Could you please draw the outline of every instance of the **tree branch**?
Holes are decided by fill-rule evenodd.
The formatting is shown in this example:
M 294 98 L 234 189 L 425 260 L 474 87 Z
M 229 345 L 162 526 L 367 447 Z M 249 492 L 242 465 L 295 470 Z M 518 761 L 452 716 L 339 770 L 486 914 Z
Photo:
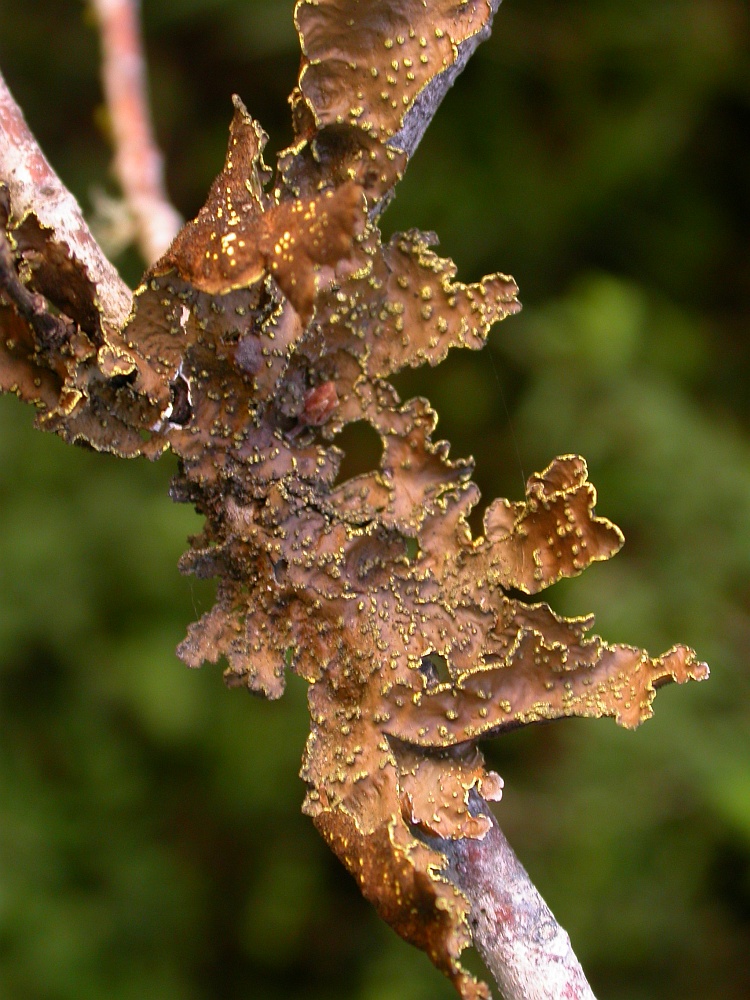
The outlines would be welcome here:
M 165 188 L 163 160 L 155 141 L 148 105 L 146 72 L 139 21 L 139 0 L 91 0 L 101 34 L 103 84 L 110 120 L 115 151 L 114 169 L 136 226 L 139 248 L 148 264 L 155 262 L 166 250 L 182 224 L 181 218 L 170 202 Z
M 538 892 L 507 841 L 485 801 L 476 796 L 473 803 L 477 811 L 491 818 L 492 827 L 482 840 L 465 839 L 440 842 L 440 848 L 449 858 L 451 879 L 469 899 L 471 906 L 470 922 L 474 944 L 507 1000 L 596 1000 L 571 946 L 569 936 L 559 924 Z
M 30 214 L 35 215 L 41 225 L 52 232 L 55 240 L 66 245 L 72 257 L 83 265 L 97 292 L 97 299 L 104 324 L 119 329 L 124 325 L 131 308 L 131 293 L 90 232 L 77 201 L 60 180 L 49 164 L 28 127 L 21 112 L 0 73 L 0 181 L 8 187 L 14 222 L 19 222 Z

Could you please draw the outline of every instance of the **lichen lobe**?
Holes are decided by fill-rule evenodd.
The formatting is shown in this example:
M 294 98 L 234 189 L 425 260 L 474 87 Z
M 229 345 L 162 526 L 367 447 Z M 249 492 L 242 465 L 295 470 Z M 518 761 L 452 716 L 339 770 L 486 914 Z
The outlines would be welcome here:
M 304 56 L 298 87 L 311 112 L 317 128 L 335 124 L 350 124 L 385 143 L 396 136 L 419 95 L 430 81 L 454 65 L 459 45 L 488 25 L 492 12 L 488 0 L 442 0 L 429 4 L 417 4 L 406 0 L 299 0 L 294 14 Z

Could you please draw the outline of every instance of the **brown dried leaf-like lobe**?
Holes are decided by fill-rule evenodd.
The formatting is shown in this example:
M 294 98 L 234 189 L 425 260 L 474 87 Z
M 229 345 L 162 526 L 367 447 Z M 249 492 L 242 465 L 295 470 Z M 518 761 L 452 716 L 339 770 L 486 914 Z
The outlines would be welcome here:
M 10 307 L 0 301 L 0 392 L 16 394 L 19 398 L 44 410 L 49 410 L 57 406 L 62 380 L 50 368 L 41 363 L 31 327 Z
M 585 461 L 578 456 L 566 456 L 554 460 L 542 473 L 531 477 L 527 484 L 527 496 L 524 502 L 514 504 L 502 499 L 496 500 L 489 506 L 484 518 L 485 538 L 483 554 L 487 578 L 492 584 L 534 594 L 563 578 L 578 575 L 592 562 L 608 559 L 620 549 L 624 540 L 620 530 L 606 519 L 593 516 L 597 493 L 588 481 Z
M 297 311 L 305 324 L 312 314 L 317 292 L 325 276 L 324 267 L 331 268 L 351 253 L 354 237 L 363 230 L 365 203 L 362 190 L 355 182 L 347 181 L 337 189 L 331 188 L 314 197 L 281 203 L 271 208 L 264 219 L 266 226 L 259 245 L 265 264 Z
M 94 285 L 81 262 L 72 256 L 69 247 L 57 240 L 52 232 L 41 224 L 35 215 L 29 214 L 13 227 L 11 235 L 19 256 L 23 262 L 22 269 L 29 285 L 81 328 L 94 343 L 101 343 L 103 336 L 102 323 Z
M 421 753 L 412 746 L 400 744 L 394 748 L 399 770 L 403 816 L 409 824 L 433 836 L 441 837 L 481 839 L 491 827 L 487 816 L 472 815 L 469 809 L 469 795 L 473 788 L 486 800 L 499 800 L 502 795 L 503 781 L 495 772 L 485 772 L 483 755 L 475 746 L 468 744 L 448 751 L 441 756 Z
M 463 1000 L 489 1000 L 490 994 L 486 985 L 478 981 L 460 965 L 459 955 L 471 942 L 468 926 L 469 905 L 462 893 L 445 877 L 438 873 L 444 862 L 441 855 L 416 840 L 404 826 L 390 821 L 363 835 L 347 811 L 340 810 L 335 813 L 324 813 L 313 821 L 323 837 L 357 881 L 363 894 L 374 906 L 381 917 L 407 941 L 427 954 L 439 970 L 449 977 Z
M 406 155 L 400 151 L 384 145 L 353 126 L 329 126 L 318 131 L 309 113 L 309 109 L 300 92 L 296 91 L 292 99 L 293 114 L 298 141 L 280 154 L 278 163 L 279 175 L 287 189 L 296 197 L 305 198 L 315 194 L 323 187 L 331 185 L 337 187 L 349 180 L 362 187 L 371 208 L 382 202 L 402 176 L 406 165 Z
M 189 667 L 200 667 L 204 661 L 216 662 L 223 655 L 230 664 L 224 674 L 229 687 L 243 686 L 272 700 L 282 696 L 285 684 L 284 672 L 285 668 L 284 657 L 288 642 L 285 638 L 287 631 L 282 616 L 273 613 L 273 601 L 257 601 L 254 610 L 245 605 L 232 604 L 231 597 L 225 602 L 220 594 L 215 606 L 198 621 L 190 626 L 187 637 L 178 648 L 178 654 Z
M 259 125 L 248 114 L 240 99 L 235 96 L 228 148 L 224 167 L 211 186 L 207 200 L 197 217 L 182 228 L 166 253 L 151 269 L 155 275 L 174 269 L 196 288 L 209 293 L 220 294 L 232 288 L 247 286 L 259 280 L 263 275 L 264 263 L 258 247 L 259 223 L 266 206 L 264 187 L 271 175 L 261 156 L 268 138 Z
M 355 323 L 361 330 L 364 322 L 368 352 L 365 370 L 370 377 L 385 377 L 406 366 L 437 365 L 454 346 L 481 350 L 492 325 L 520 310 L 515 281 L 505 275 L 494 274 L 471 286 L 455 281 L 456 268 L 451 260 L 438 257 L 428 247 L 436 237 L 413 230 L 407 233 L 395 235 L 387 246 L 380 248 L 378 234 L 372 233 L 366 246 L 370 259 L 367 269 L 340 283 L 335 306 L 330 311 L 338 324 Z M 327 302 L 321 302 L 321 323 L 325 322 Z M 346 295 L 352 306 L 340 300 Z M 363 295 L 366 284 L 373 290 Z M 366 302 L 368 307 L 366 315 L 361 312 Z
M 302 47 L 303 59 L 298 85 L 318 127 L 346 123 L 355 125 L 382 143 L 392 139 L 401 128 L 406 115 L 429 82 L 452 66 L 461 43 L 484 28 L 492 15 L 488 0 L 441 0 L 423 5 L 404 0 L 300 0 L 294 12 Z
M 263 190 L 271 174 L 261 157 L 268 137 L 248 113 L 237 96 L 224 169 L 214 181 L 205 204 L 195 219 L 182 228 L 164 256 L 150 269 L 155 276 L 174 270 L 195 289 L 215 295 L 260 283 L 265 273 L 272 274 L 305 323 L 312 313 L 316 290 L 316 277 L 322 266 L 331 266 L 350 253 L 353 238 L 364 226 L 364 201 L 361 188 L 350 181 L 303 199 L 278 201 L 278 191 L 268 196 Z
M 580 663 L 569 655 L 569 648 L 552 643 L 548 645 L 540 633 L 523 630 L 505 662 L 461 674 L 456 683 L 423 692 L 417 703 L 405 701 L 400 707 L 395 698 L 387 729 L 390 735 L 425 747 L 450 746 L 521 725 L 570 716 L 597 718 L 610 715 L 619 725 L 632 729 L 651 716 L 656 688 L 671 681 L 679 683 L 708 678 L 708 668 L 697 660 L 691 650 L 679 645 L 655 660 L 641 650 L 627 646 L 608 646 L 596 637 L 590 641 L 596 654 L 593 662 Z

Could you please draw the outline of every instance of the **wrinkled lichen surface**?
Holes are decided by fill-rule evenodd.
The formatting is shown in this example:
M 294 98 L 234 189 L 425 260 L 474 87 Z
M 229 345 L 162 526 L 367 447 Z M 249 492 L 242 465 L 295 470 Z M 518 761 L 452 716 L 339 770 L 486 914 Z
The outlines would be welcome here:
M 11 296 L 0 297 L 0 388 L 38 406 L 38 424 L 66 438 L 126 457 L 176 452 L 182 462 L 172 496 L 195 505 L 205 518 L 205 531 L 192 540 L 180 568 L 219 581 L 215 606 L 189 629 L 178 653 L 191 666 L 226 658 L 226 681 L 274 699 L 282 695 L 288 670 L 308 680 L 311 724 L 302 770 L 308 789 L 304 809 L 384 918 L 404 937 L 424 950 L 467 1000 L 488 993 L 459 963 L 469 939 L 467 900 L 446 874 L 445 859 L 428 838 L 483 838 L 489 821 L 469 811 L 470 793 L 498 800 L 503 781 L 485 768 L 477 740 L 521 724 L 567 716 L 609 716 L 629 728 L 648 718 L 657 685 L 707 676 L 690 650 L 678 646 L 659 658 L 590 636 L 591 619 L 561 619 L 545 604 L 521 599 L 616 553 L 623 540 L 618 528 L 594 514 L 595 494 L 581 457 L 563 456 L 529 480 L 523 501 L 494 500 L 485 513 L 483 535 L 474 538 L 466 518 L 479 497 L 468 460 L 451 461 L 447 442 L 432 441 L 437 416 L 424 398 L 402 402 L 387 378 L 404 367 L 439 363 L 451 348 L 481 349 L 492 325 L 519 310 L 514 281 L 499 273 L 467 286 L 456 279 L 455 265 L 432 252 L 430 234 L 404 233 L 384 245 L 376 222 L 409 158 L 399 138 L 442 73 L 450 72 L 467 41 L 489 27 L 493 9 L 487 1 L 302 0 L 295 11 L 303 52 L 298 88 L 291 99 L 297 137 L 272 174 L 263 161 L 264 133 L 236 98 L 226 162 L 202 210 L 143 279 L 124 330 L 106 328 L 85 270 L 32 214 L 17 219 L 6 193 L 0 208 L 19 281 L 64 322 L 51 331 Z M 341 451 L 332 442 L 345 424 L 369 422 L 383 442 L 380 465 L 370 473 L 340 483 Z

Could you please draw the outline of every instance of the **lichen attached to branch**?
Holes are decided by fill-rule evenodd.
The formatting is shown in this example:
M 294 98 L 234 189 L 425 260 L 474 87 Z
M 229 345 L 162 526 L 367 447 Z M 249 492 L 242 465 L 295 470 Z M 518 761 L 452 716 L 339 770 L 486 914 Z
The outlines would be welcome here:
M 144 276 L 127 323 L 117 331 L 92 321 L 95 289 L 72 253 L 55 245 L 57 268 L 69 267 L 76 294 L 65 298 L 46 285 L 35 255 L 52 252 L 37 218 L 7 215 L 5 267 L 13 269 L 1 307 L 0 385 L 37 404 L 42 426 L 123 456 L 176 453 L 181 463 L 172 496 L 197 507 L 206 523 L 182 560 L 181 570 L 219 580 L 215 606 L 189 629 L 178 653 L 191 666 L 225 657 L 227 682 L 275 699 L 283 693 L 287 670 L 308 680 L 311 724 L 302 770 L 308 789 L 304 809 L 381 914 L 403 937 L 422 948 L 468 1000 L 489 994 L 459 963 L 470 938 L 471 903 L 453 874 L 443 844 L 483 840 L 492 823 L 470 807 L 472 796 L 499 799 L 503 781 L 485 768 L 477 740 L 519 725 L 567 716 L 610 717 L 630 729 L 649 717 L 658 685 L 707 677 L 707 669 L 682 645 L 657 658 L 589 635 L 593 620 L 558 618 L 546 604 L 519 600 L 616 553 L 623 541 L 618 529 L 594 512 L 596 496 L 582 458 L 564 455 L 529 480 L 523 501 L 497 500 L 488 507 L 482 536 L 473 537 L 467 517 L 479 498 L 470 461 L 450 459 L 448 443 L 432 440 L 437 416 L 424 398 L 402 402 L 387 378 L 404 367 L 439 363 L 451 348 L 481 349 L 493 324 L 519 311 L 516 284 L 501 273 L 467 286 L 456 279 L 456 267 L 430 250 L 431 236 L 410 231 L 383 245 L 376 220 L 406 165 L 411 145 L 398 142 L 422 94 L 433 93 L 472 40 L 487 33 L 496 4 L 481 0 L 424 5 L 408 1 L 300 0 L 295 11 L 304 55 L 292 100 L 297 136 L 273 176 L 263 160 L 264 133 L 236 98 L 226 162 L 202 210 Z M 383 456 L 371 472 L 340 483 L 339 431 L 357 421 L 367 421 L 380 437 Z M 18 290 L 16 279 L 71 324 L 65 343 L 42 337 Z

